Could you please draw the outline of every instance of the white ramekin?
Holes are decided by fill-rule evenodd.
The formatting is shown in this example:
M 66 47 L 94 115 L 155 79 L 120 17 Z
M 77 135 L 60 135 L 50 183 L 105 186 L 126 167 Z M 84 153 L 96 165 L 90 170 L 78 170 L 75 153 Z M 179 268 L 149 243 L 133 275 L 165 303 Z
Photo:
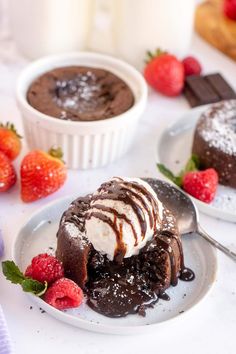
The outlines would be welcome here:
M 30 149 L 38 149 L 47 150 L 53 145 L 62 147 L 64 154 L 64 159 L 69 168 L 87 169 L 100 167 L 112 162 L 126 153 L 132 142 L 137 124 L 140 117 L 144 111 L 147 99 L 147 86 L 143 77 L 138 71 L 128 64 L 122 61 L 112 57 L 100 54 L 88 52 L 79 52 L 47 57 L 38 60 L 27 66 L 20 75 L 17 84 L 17 93 L 16 91 L 17 102 L 22 115 L 25 133 L 26 138 Z M 32 81 L 42 74 L 54 68 L 66 66 L 78 65 L 102 68 L 110 71 L 118 76 L 126 82 L 133 92 L 135 99 L 134 105 L 127 111 L 115 117 L 99 121 L 79 122 L 60 120 L 41 113 L 28 104 L 26 97 L 27 91 Z

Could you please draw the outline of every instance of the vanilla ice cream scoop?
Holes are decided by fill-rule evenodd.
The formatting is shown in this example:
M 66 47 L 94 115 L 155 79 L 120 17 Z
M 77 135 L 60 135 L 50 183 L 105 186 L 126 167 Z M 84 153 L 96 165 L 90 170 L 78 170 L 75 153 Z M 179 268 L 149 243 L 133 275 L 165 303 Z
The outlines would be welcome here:
M 140 249 L 146 244 L 161 227 L 163 215 L 163 206 L 155 193 L 148 183 L 138 178 L 124 178 L 116 177 L 105 183 L 93 194 L 89 210 L 86 216 L 85 226 L 87 237 L 97 251 L 107 255 L 110 260 L 113 260 L 115 256 L 129 257 L 138 254 Z

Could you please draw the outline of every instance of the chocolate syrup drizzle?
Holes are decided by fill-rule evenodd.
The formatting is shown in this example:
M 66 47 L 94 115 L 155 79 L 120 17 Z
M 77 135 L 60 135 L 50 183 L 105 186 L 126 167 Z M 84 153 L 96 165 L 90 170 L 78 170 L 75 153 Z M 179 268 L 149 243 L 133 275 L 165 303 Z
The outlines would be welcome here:
M 93 208 L 110 213 L 114 215 L 114 221 L 105 222 L 108 223 L 115 233 L 117 241 L 117 248 L 115 254 L 119 254 L 119 260 L 123 258 L 127 249 L 122 241 L 122 235 L 118 234 L 116 222 L 117 218 L 125 220 L 131 227 L 134 238 L 134 246 L 136 246 L 138 240 L 137 233 L 133 225 L 132 220 L 128 219 L 126 215 L 118 213 L 114 208 L 104 206 L 94 202 L 101 200 L 119 200 L 132 208 L 137 217 L 140 226 L 142 239 L 144 239 L 147 229 L 147 223 L 145 218 L 144 209 L 147 213 L 149 218 L 150 227 L 153 229 L 153 233 L 157 233 L 159 219 L 158 208 L 158 203 L 149 191 L 144 187 L 135 182 L 128 182 L 118 177 L 110 181 L 105 183 L 98 189 L 98 193 L 92 197 L 92 207 Z M 104 221 L 103 213 L 99 212 L 90 212 L 88 215 L 88 219 L 95 217 L 103 221 Z M 145 199 L 146 198 L 152 206 L 151 210 Z M 138 199 L 139 203 L 136 202 Z
M 100 212 L 90 212 L 88 219 L 89 219 L 92 217 L 96 218 L 106 223 L 112 228 L 116 235 L 117 247 L 117 251 L 115 252 L 121 252 L 121 254 L 125 254 L 126 250 L 126 247 L 123 241 L 122 224 L 120 224 L 120 228 L 118 228 L 117 223 L 117 218 L 118 217 L 114 216 L 114 222 L 107 216 L 104 214 Z
M 190 269 L 185 267 L 184 260 L 183 250 L 182 247 L 181 242 L 178 236 L 172 232 L 167 230 L 163 230 L 160 235 L 156 235 L 156 236 L 158 240 L 157 245 L 163 249 L 168 255 L 170 260 L 171 268 L 171 284 L 172 286 L 176 286 L 178 282 L 178 278 L 184 281 L 192 281 L 195 277 L 195 276 L 194 272 Z M 161 238 L 161 236 L 166 236 L 170 238 L 173 237 L 176 241 L 178 246 L 180 257 L 180 274 L 178 275 L 176 271 L 176 265 L 173 250 L 169 243 L 166 239 Z
M 136 247 L 138 238 L 137 235 L 137 233 L 135 229 L 131 220 L 127 218 L 128 217 L 124 214 L 118 213 L 116 209 L 99 204 L 94 204 L 92 207 L 95 209 L 102 210 L 100 211 L 108 212 L 112 214 L 117 218 L 119 219 L 123 219 L 127 224 L 129 224 L 132 230 L 134 237 L 135 241 L 134 244 Z M 92 218 L 90 217 L 95 215 L 90 215 L 89 218 Z M 115 225 L 115 220 L 114 223 Z

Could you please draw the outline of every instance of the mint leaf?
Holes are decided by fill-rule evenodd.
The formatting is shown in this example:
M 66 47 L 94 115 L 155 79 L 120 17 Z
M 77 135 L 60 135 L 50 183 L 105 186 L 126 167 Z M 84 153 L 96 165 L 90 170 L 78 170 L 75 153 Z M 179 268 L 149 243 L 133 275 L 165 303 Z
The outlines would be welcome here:
M 189 159 L 190 160 L 188 160 L 183 172 L 185 175 L 185 173 L 198 170 L 199 166 L 199 160 L 198 156 L 193 154 Z
M 160 172 L 174 183 L 178 186 L 181 187 L 182 183 L 182 176 L 175 176 L 170 170 L 165 167 L 165 165 L 161 164 L 158 163 L 157 166 Z
M 183 168 L 177 176 L 176 176 L 168 169 L 162 164 L 159 164 L 158 162 L 157 166 L 160 172 L 178 186 L 181 187 L 182 187 L 183 182 L 183 178 L 186 173 L 198 170 L 200 166 L 200 161 L 198 156 L 194 154 L 188 159 L 188 160 L 184 169 Z
M 195 154 L 192 154 L 192 160 L 193 160 L 195 164 L 196 170 L 199 170 L 200 166 L 200 161 L 199 157 Z
M 44 284 L 38 281 L 29 278 L 25 278 L 27 279 L 23 280 L 22 284 L 21 284 L 23 291 L 32 293 L 36 295 L 37 296 L 41 296 L 46 292 L 47 288 L 47 282 L 44 282 Z
M 182 176 L 176 176 L 174 182 L 178 187 L 182 187 L 183 181 L 183 180 Z
M 173 181 L 174 183 L 175 178 L 174 174 L 168 169 L 164 166 L 166 165 L 160 164 L 158 162 L 157 166 L 160 172 L 164 175 L 169 179 Z
M 13 261 L 4 261 L 6 262 L 2 262 L 2 269 L 4 276 L 5 274 L 6 279 L 11 281 L 12 283 L 17 284 L 21 284 L 25 277 L 18 267 L 17 267 Z
M 2 270 L 7 280 L 11 281 L 12 283 L 21 285 L 22 289 L 26 292 L 29 292 L 34 294 L 37 296 L 41 296 L 46 292 L 47 288 L 47 282 L 42 283 L 38 281 L 25 276 L 20 270 L 16 264 L 12 261 L 7 260 L 7 261 L 2 262 Z

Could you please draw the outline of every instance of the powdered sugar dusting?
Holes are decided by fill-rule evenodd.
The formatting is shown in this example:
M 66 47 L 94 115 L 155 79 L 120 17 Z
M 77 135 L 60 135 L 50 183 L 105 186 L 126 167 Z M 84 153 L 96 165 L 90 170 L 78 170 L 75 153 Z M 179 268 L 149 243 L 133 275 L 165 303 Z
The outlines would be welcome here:
M 65 222 L 65 224 L 64 225 L 66 230 L 70 236 L 70 237 L 75 238 L 80 238 L 80 243 L 83 247 L 84 246 L 88 245 L 88 240 L 85 234 L 83 234 L 75 224 L 70 222 Z
M 210 147 L 212 146 L 230 155 L 236 156 L 236 100 L 227 100 L 229 101 L 220 102 L 211 106 L 202 116 L 199 123 L 200 130 L 199 131 L 204 140 L 208 142 Z
M 68 80 L 58 80 L 56 83 L 56 91 L 57 95 L 55 96 L 55 100 L 58 106 L 64 109 L 71 109 L 79 111 L 84 111 L 88 106 L 92 104 L 91 100 L 94 96 L 102 88 L 98 81 L 95 75 L 90 71 L 86 72 L 88 73 L 82 74 L 78 74 L 75 78 Z
M 219 185 L 218 188 L 217 193 L 212 203 L 211 204 L 212 206 L 225 212 L 229 212 L 233 214 L 235 214 L 236 208 L 236 189 Z
M 73 238 L 78 238 L 80 234 L 80 232 L 78 228 L 75 224 L 67 222 L 66 221 L 65 226 L 66 230 L 70 235 Z

